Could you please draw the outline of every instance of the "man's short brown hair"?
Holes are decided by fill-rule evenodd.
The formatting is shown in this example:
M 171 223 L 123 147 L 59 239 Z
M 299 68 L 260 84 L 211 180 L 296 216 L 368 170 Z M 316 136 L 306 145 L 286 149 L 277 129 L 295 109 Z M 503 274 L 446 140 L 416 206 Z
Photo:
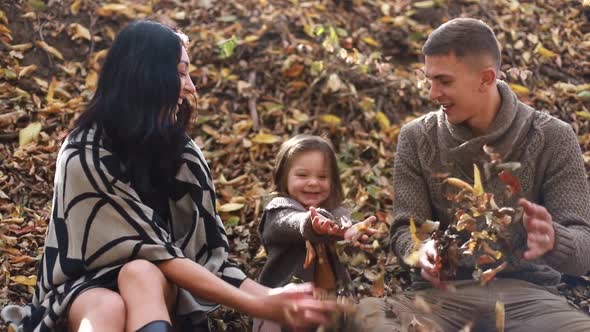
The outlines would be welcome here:
M 453 54 L 459 58 L 463 58 L 471 56 L 487 56 L 492 60 L 496 71 L 500 70 L 501 62 L 501 54 L 497 39 L 492 29 L 483 21 L 471 18 L 455 18 L 441 25 L 430 34 L 422 49 L 424 55 L 429 56 L 446 55 Z

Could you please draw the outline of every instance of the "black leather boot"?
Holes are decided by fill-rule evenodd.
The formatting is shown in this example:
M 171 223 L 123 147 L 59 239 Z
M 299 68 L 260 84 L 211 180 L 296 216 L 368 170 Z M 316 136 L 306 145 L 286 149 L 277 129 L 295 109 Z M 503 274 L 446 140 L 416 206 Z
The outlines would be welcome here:
M 148 323 L 136 331 L 138 332 L 173 332 L 172 327 L 170 323 L 164 320 L 156 320 L 158 321 L 153 321 Z

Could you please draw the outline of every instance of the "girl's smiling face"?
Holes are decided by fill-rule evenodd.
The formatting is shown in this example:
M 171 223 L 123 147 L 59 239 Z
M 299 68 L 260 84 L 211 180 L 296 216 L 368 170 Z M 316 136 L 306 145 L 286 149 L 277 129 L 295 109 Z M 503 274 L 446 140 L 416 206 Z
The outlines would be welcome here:
M 324 155 L 321 151 L 308 151 L 297 154 L 292 161 L 287 176 L 287 190 L 289 195 L 307 208 L 312 207 L 318 207 L 328 199 L 331 190 L 330 175 L 328 163 Z

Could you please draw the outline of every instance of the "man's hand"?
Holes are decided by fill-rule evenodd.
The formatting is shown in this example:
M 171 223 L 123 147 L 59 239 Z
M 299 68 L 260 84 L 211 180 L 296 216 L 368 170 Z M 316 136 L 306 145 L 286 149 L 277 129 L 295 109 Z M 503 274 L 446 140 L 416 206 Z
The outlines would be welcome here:
M 419 259 L 416 265 L 421 268 L 421 274 L 422 278 L 431 282 L 437 287 L 441 286 L 440 276 L 436 266 L 437 255 L 434 240 L 428 240 L 423 246 L 420 250 L 421 254 Z
M 519 204 L 524 210 L 523 224 L 527 233 L 527 243 L 528 249 L 524 254 L 524 258 L 528 260 L 533 260 L 542 256 L 553 249 L 555 245 L 555 231 L 554 231 L 552 218 L 549 212 L 542 206 L 531 202 L 525 199 L 520 199 Z

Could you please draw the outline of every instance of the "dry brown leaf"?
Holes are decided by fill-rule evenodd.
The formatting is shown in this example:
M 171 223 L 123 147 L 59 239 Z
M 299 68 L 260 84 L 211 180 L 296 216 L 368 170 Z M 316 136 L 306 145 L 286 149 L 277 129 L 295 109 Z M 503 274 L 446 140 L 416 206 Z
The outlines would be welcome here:
M 64 60 L 64 58 L 60 51 L 46 43 L 45 41 L 36 41 L 35 44 L 39 47 L 45 51 L 58 58 L 61 60 Z
M 232 212 L 240 210 L 244 207 L 244 204 L 238 203 L 228 203 L 224 204 L 219 207 L 219 211 L 225 213 Z
M 24 128 L 19 131 L 19 146 L 22 147 L 31 142 L 37 140 L 37 137 L 38 138 L 42 128 L 42 124 L 39 122 L 33 122 L 35 123 L 31 123 L 26 127 Z
M 72 39 L 72 40 L 81 39 L 85 39 L 90 41 L 92 37 L 91 36 L 90 31 L 85 27 L 80 24 L 76 23 L 71 23 L 68 28 L 68 32 Z
M 82 0 L 75 0 L 70 6 L 70 10 L 73 15 L 77 15 L 80 9 L 82 2 Z
M 135 18 L 136 14 L 134 10 L 125 4 L 111 3 L 110 4 L 106 4 L 96 10 L 96 14 L 100 16 L 110 17 L 111 16 L 121 15 L 131 19 Z
M 36 71 L 37 67 L 35 64 L 31 64 L 31 65 L 21 68 L 21 69 L 18 74 L 18 77 L 19 79 L 32 73 L 35 71 Z

